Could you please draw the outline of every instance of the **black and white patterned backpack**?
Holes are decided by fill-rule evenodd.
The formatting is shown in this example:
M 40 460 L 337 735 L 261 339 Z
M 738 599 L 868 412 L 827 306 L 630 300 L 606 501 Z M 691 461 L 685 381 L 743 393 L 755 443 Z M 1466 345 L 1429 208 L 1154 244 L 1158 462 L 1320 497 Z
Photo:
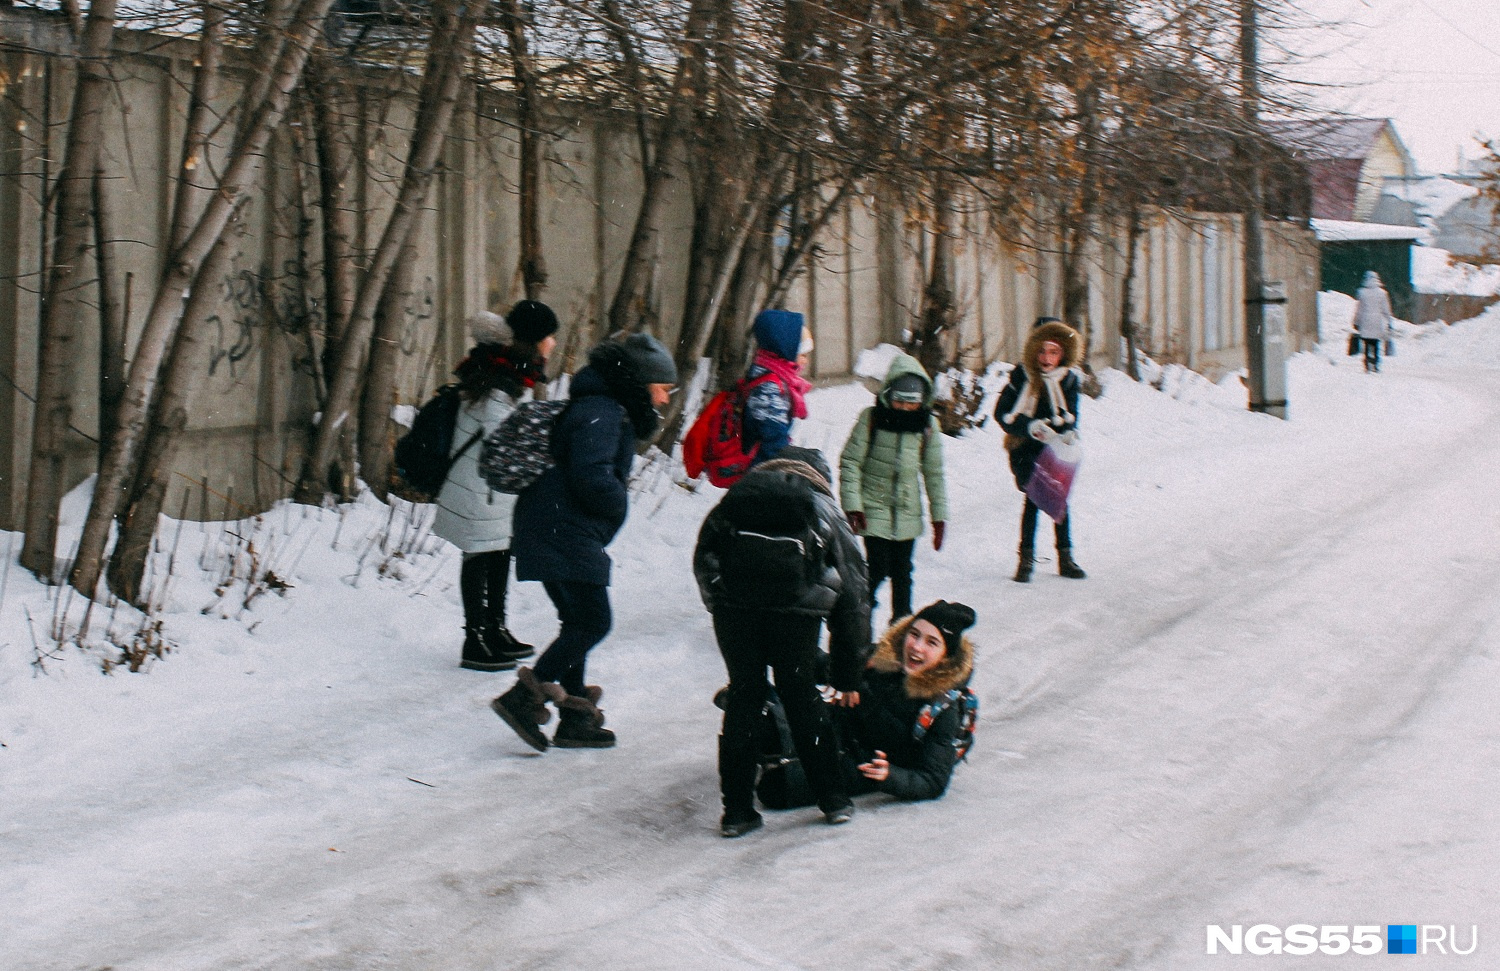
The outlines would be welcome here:
M 528 401 L 518 406 L 484 442 L 479 464 L 480 473 L 492 489 L 502 493 L 518 495 L 535 482 L 554 462 L 550 444 L 552 427 L 570 402 L 565 400 Z

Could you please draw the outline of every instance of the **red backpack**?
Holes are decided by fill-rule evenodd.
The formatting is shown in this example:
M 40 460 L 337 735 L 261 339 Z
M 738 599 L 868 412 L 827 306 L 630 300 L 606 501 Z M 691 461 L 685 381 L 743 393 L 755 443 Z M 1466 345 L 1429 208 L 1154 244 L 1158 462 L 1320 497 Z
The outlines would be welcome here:
M 746 443 L 743 436 L 743 412 L 746 400 L 751 390 L 764 382 L 777 380 L 770 372 L 754 378 L 737 382 L 733 387 L 715 394 L 704 407 L 682 440 L 682 457 L 686 473 L 691 478 L 696 478 L 706 472 L 712 485 L 726 488 L 738 481 L 751 467 L 760 449 L 760 442 Z

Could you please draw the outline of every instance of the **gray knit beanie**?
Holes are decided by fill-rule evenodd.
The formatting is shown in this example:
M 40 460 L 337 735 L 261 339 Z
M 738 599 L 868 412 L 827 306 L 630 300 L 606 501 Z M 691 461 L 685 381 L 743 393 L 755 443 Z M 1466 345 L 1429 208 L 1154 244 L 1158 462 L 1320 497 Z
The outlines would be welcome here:
M 641 332 L 630 335 L 620 342 L 623 353 L 630 366 L 635 378 L 643 385 L 656 384 L 676 385 L 678 381 L 676 365 L 666 347 L 655 337 Z

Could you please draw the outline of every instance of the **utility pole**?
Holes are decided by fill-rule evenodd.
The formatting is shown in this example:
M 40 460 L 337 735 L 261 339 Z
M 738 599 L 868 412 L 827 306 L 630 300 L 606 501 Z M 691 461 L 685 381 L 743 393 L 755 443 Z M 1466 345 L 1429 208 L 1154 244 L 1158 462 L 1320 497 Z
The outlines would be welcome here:
M 1285 419 L 1287 415 L 1285 357 L 1286 350 L 1285 287 L 1281 282 L 1267 282 L 1265 278 L 1265 246 L 1263 222 L 1263 174 L 1258 149 L 1253 149 L 1250 159 L 1250 182 L 1244 216 L 1244 274 L 1246 349 L 1250 410 Z M 1240 0 L 1240 31 L 1239 35 L 1241 106 L 1248 134 L 1259 131 L 1260 81 L 1258 62 L 1258 0 Z

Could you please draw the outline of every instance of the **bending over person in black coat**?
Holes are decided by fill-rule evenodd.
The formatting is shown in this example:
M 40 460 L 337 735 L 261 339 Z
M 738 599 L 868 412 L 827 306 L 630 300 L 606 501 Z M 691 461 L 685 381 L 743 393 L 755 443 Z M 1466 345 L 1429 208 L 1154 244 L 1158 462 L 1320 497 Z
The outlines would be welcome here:
M 766 668 L 772 668 L 790 735 L 815 799 L 829 824 L 847 823 L 854 811 L 840 772 L 837 740 L 817 686 L 826 679 L 818 644 L 825 619 L 830 630 L 831 672 L 826 677 L 837 690 L 855 690 L 870 638 L 868 584 L 863 557 L 830 486 L 828 467 L 818 452 L 787 446 L 777 459 L 758 465 L 730 489 L 702 524 L 694 558 L 695 573 L 729 676 L 719 754 L 719 771 L 723 804 L 722 835 L 733 839 L 760 827 L 762 819 L 753 806 L 760 748 L 757 732 L 771 691 Z

